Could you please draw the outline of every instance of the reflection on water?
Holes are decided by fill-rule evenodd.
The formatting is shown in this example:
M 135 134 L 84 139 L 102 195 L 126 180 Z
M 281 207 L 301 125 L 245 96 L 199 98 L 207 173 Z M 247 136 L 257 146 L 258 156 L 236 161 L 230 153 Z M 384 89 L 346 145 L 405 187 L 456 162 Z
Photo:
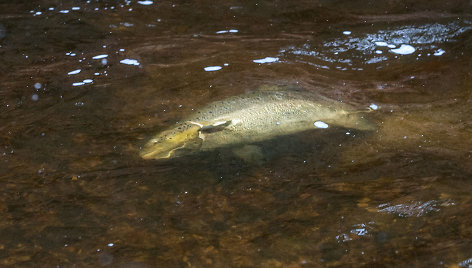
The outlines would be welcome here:
M 34 266 L 61 267 L 257 267 L 396 266 L 467 267 L 471 266 L 472 208 L 472 167 L 471 52 L 472 12 L 469 1 L 285 1 L 236 1 L 217 3 L 210 1 L 37 1 L 0 2 L 0 164 L 0 266 L 24 267 Z M 313 130 L 258 142 L 235 152 L 227 148 L 166 160 L 142 160 L 138 151 L 151 136 L 169 127 L 209 103 L 273 86 L 293 85 L 357 107 L 370 107 L 377 129 L 371 132 L 334 126 L 318 120 Z M 251 164 L 239 156 L 254 145 L 264 160 Z
M 300 47 L 291 46 L 284 48 L 280 51 L 283 56 L 295 55 L 297 61 L 306 63 L 323 69 L 354 70 L 360 71 L 364 70 L 363 66 L 367 64 L 375 64 L 377 69 L 382 68 L 389 65 L 391 61 L 399 60 L 399 55 L 406 55 L 415 54 L 416 60 L 424 60 L 431 56 L 440 56 L 446 53 L 444 47 L 447 43 L 456 41 L 464 33 L 472 29 L 472 22 L 465 20 L 459 22 L 457 20 L 447 23 L 431 23 L 415 26 L 417 25 L 398 26 L 396 27 L 388 26 L 389 30 L 381 29 L 374 33 L 367 33 L 362 29 L 363 32 L 354 34 L 350 31 L 338 32 L 338 38 L 333 38 L 327 35 L 327 40 L 323 40 L 319 43 L 309 42 Z M 373 31 L 371 27 L 368 31 Z
M 436 207 L 436 200 L 431 200 L 423 203 L 418 201 L 407 204 L 402 204 L 390 206 L 389 204 L 383 204 L 379 205 L 379 212 L 384 212 L 396 214 L 399 216 L 416 216 L 418 217 L 423 215 L 426 213 L 433 211 L 440 211 Z

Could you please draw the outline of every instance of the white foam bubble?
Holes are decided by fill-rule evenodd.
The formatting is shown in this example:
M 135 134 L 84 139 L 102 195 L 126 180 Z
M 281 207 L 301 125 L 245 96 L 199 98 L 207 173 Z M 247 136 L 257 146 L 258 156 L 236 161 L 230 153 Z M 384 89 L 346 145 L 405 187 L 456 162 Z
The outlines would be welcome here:
M 139 66 L 140 64 L 137 60 L 133 59 L 123 59 L 125 60 L 121 60 L 120 63 L 124 64 L 131 65 Z
M 316 121 L 314 124 L 315 127 L 320 128 L 324 128 L 322 129 L 328 128 L 328 124 L 327 124 L 324 122 L 320 121 Z
M 39 97 L 38 94 L 33 94 L 31 98 L 33 101 L 38 101 Z
M 34 88 L 37 90 L 38 90 L 42 87 L 41 83 L 38 82 L 34 84 Z
M 236 33 L 239 31 L 236 29 L 230 29 L 229 32 L 232 33 Z
M 79 69 L 72 71 L 68 72 L 68 75 L 73 75 L 77 74 L 81 72 L 81 69 Z
M 226 30 L 220 30 L 222 31 L 217 31 L 216 34 L 220 34 L 227 33 L 229 32 Z
M 397 47 L 393 44 L 388 44 L 387 47 L 390 48 L 395 48 Z
M 405 44 L 402 44 L 399 48 L 393 49 L 392 49 L 389 51 L 396 54 L 405 55 L 406 55 L 414 53 L 416 50 L 413 46 Z
M 267 63 L 271 63 L 276 62 L 280 59 L 279 58 L 269 57 L 265 57 L 267 58 L 253 60 L 254 63 L 261 63 L 259 64 Z
M 71 9 L 75 11 L 78 10 L 80 10 L 80 7 L 72 7 Z
M 209 67 L 205 67 L 204 70 L 207 71 L 217 71 L 222 69 L 222 67 L 220 66 L 207 66 Z
M 145 0 L 147 1 L 138 1 L 138 4 L 145 5 L 152 5 L 153 3 L 153 1 Z
M 81 86 L 85 84 L 84 82 L 76 82 L 71 85 L 73 86 Z
M 85 83 L 93 83 L 93 80 L 91 79 L 86 79 L 82 81 Z
M 385 42 L 381 41 L 378 41 L 374 43 L 376 44 L 374 45 L 382 47 L 387 46 L 389 45 Z
M 435 51 L 433 55 L 436 56 L 440 56 L 444 54 L 446 52 L 442 49 L 439 49 Z
M 378 110 L 378 105 L 377 105 L 373 103 L 369 106 L 372 110 Z
M 377 54 L 381 54 L 384 53 L 380 50 L 376 50 L 375 53 Z
M 99 55 L 92 57 L 92 59 L 101 59 L 106 58 L 109 56 L 106 54 L 103 54 Z
M 133 23 L 123 22 L 119 24 L 126 27 L 132 27 L 135 25 Z
M 345 35 L 349 35 L 353 32 L 349 31 L 343 31 L 343 34 Z
M 59 13 L 66 14 L 70 12 L 69 10 L 63 10 L 59 11 Z

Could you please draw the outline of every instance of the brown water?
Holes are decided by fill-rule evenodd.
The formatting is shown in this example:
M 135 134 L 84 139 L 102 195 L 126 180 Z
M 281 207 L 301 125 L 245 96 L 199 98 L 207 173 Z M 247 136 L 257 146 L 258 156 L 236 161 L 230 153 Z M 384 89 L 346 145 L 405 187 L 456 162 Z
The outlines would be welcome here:
M 471 267 L 472 258 L 472 6 L 470 1 L 214 1 L 42 1 L 0 1 L 0 266 L 33 267 L 311 267 L 328 266 Z M 367 132 L 338 128 L 319 129 L 263 142 L 264 163 L 250 164 L 224 149 L 169 160 L 146 161 L 139 158 L 138 151 L 148 138 L 209 102 L 257 89 L 261 85 L 295 85 L 359 107 L 379 107 L 371 113 L 379 130 Z M 221 66 L 219 71 L 204 71 L 208 66 Z

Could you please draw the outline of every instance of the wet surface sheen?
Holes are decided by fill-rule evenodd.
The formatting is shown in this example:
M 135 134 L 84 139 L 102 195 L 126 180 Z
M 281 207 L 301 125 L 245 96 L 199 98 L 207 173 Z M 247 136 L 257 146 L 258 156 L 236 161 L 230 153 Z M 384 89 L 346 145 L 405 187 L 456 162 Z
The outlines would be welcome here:
M 472 5 L 467 1 L 181 1 L 22 1 L 0 2 L 0 266 L 31 267 L 177 267 L 347 267 L 370 266 L 425 267 L 469 267 L 472 263 L 472 74 Z M 370 132 L 330 127 L 260 142 L 265 161 L 256 163 L 243 161 L 227 148 L 166 160 L 141 160 L 138 151 L 150 137 L 211 102 L 269 85 L 291 85 L 362 108 L 371 107 L 377 130 Z

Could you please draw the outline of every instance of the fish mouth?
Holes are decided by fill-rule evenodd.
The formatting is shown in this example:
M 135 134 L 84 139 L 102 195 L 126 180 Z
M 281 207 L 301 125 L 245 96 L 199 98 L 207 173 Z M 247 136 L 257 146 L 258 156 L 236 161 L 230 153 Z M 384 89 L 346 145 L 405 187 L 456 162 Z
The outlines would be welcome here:
M 151 141 L 145 145 L 139 153 L 140 157 L 145 160 L 154 159 L 166 159 L 183 156 L 184 155 L 190 154 L 195 151 L 196 151 L 200 148 L 202 141 L 199 137 L 194 139 L 188 140 L 177 145 L 171 144 L 157 144 Z
M 164 151 L 160 150 L 154 150 L 150 149 L 146 150 L 143 149 L 139 154 L 142 159 L 148 160 L 155 159 L 155 160 L 162 159 L 167 159 L 179 157 L 191 153 L 193 150 L 189 148 L 185 148 L 188 146 L 184 145 L 183 146 L 177 147 L 176 148 Z
M 151 139 L 150 141 L 145 144 L 139 153 L 139 156 L 143 159 L 147 160 L 152 159 L 161 159 L 170 158 L 172 150 L 176 148 L 174 148 L 167 146 L 163 146 L 158 142 L 154 139 Z

